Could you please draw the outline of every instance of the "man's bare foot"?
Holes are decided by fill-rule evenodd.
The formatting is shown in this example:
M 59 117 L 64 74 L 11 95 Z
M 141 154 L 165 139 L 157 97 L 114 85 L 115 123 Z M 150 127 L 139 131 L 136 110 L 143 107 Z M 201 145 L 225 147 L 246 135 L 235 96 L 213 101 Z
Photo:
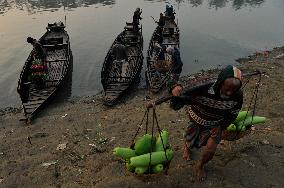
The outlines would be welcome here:
M 191 159 L 190 151 L 188 149 L 185 143 L 183 150 L 183 157 L 186 161 L 190 161 Z
M 204 181 L 206 178 L 206 173 L 204 167 L 201 165 L 200 160 L 196 165 L 195 169 L 196 171 L 197 180 L 200 182 Z

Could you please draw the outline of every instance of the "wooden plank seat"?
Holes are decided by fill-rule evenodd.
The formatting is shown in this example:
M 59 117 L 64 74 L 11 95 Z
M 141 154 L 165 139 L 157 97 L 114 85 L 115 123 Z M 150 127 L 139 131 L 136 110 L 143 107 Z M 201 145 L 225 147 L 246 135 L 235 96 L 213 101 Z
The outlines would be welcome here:
M 138 38 L 138 36 L 136 35 L 126 35 L 122 36 L 122 38 Z
M 126 22 L 127 27 L 129 25 L 133 25 L 133 23 L 131 22 Z
M 40 106 L 41 103 L 33 105 L 28 105 L 24 106 L 25 110 L 30 109 L 34 109 Z
M 32 97 L 28 100 L 31 101 L 37 101 L 42 100 L 44 101 L 48 98 L 44 97 Z
M 132 26 L 125 26 L 124 29 L 127 30 L 133 30 L 135 28 Z
M 45 44 L 41 46 L 46 47 L 52 47 L 61 46 L 65 46 L 69 44 L 64 43 L 66 44 Z
M 62 80 L 60 79 L 56 79 L 52 80 L 46 80 L 46 82 L 57 82 Z
M 107 90 L 111 89 L 120 88 L 122 89 L 128 87 L 129 85 L 129 83 L 123 82 L 119 82 L 121 83 L 113 84 L 115 83 L 111 84 L 110 84 L 107 86 Z
M 138 41 L 136 42 L 127 42 L 127 45 L 131 45 L 135 46 L 141 42 Z
M 126 22 L 126 27 L 125 25 L 124 30 L 133 30 L 134 28 L 133 23 Z
M 26 85 L 29 85 L 33 82 L 27 81 L 29 82 L 25 82 L 22 84 Z
M 36 97 L 39 98 L 44 98 L 48 97 L 51 93 L 47 93 L 43 94 L 43 93 L 38 94 L 32 93 L 34 94 L 30 94 L 30 97 L 31 99 Z
M 37 105 L 42 103 L 43 102 L 45 101 L 43 100 L 40 100 L 36 101 L 30 101 L 22 104 L 26 106 L 33 105 Z
M 120 92 L 125 90 L 128 86 L 123 86 L 125 87 L 121 86 L 117 87 L 119 86 L 115 87 L 108 87 L 107 89 L 107 93 L 114 92 L 115 91 L 119 91 Z
M 48 33 L 43 42 L 43 44 L 61 44 L 65 43 L 63 42 L 65 37 L 63 37 L 61 33 L 55 34 L 57 33 Z
M 165 36 L 166 35 L 167 36 L 171 35 L 169 36 L 176 36 L 174 35 L 178 36 L 179 35 L 178 32 L 170 32 L 166 31 L 166 33 L 164 30 L 162 34 Z
M 54 60 L 46 60 L 45 62 L 49 63 L 53 62 L 66 61 L 68 60 L 66 59 L 58 59 Z
M 109 82 L 108 87 L 113 86 L 126 86 L 130 84 L 127 82 L 116 82 L 114 83 L 110 83 Z
M 162 45 L 179 45 L 175 42 L 171 43 L 162 43 Z

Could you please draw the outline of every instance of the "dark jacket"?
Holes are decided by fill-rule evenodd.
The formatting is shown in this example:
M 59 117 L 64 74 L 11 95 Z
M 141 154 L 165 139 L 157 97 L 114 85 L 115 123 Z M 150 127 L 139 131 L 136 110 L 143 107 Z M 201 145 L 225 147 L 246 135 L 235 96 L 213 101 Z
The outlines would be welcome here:
M 196 124 L 200 126 L 213 127 L 219 126 L 226 127 L 234 121 L 242 107 L 243 101 L 243 94 L 240 88 L 234 95 L 229 98 L 222 98 L 220 95 L 220 90 L 216 91 L 215 92 L 214 88 L 220 88 L 220 86 L 228 76 L 223 76 L 228 73 L 221 72 L 221 77 L 219 74 L 219 79 L 214 83 L 210 82 L 201 84 L 193 89 L 189 90 L 185 88 L 184 90 L 189 92 L 184 92 L 183 97 L 174 97 L 171 101 L 171 107 L 176 110 L 180 109 L 185 105 L 190 105 L 188 111 L 190 120 Z

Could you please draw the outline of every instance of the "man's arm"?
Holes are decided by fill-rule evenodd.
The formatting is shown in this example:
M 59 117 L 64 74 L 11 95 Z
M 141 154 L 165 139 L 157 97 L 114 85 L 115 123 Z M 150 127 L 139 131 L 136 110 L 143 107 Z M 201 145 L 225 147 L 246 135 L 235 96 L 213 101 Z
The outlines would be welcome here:
M 184 107 L 184 105 L 190 105 L 192 102 L 192 98 L 188 96 L 173 96 L 170 102 L 170 107 L 175 110 L 178 110 Z
M 171 108 L 175 109 L 173 110 L 178 110 L 182 108 L 185 105 L 189 105 L 194 103 L 193 97 L 194 98 L 195 96 L 202 95 L 205 91 L 206 93 L 207 89 L 213 84 L 210 82 L 205 82 L 207 83 L 202 83 L 198 85 L 194 86 L 188 86 L 185 88 L 182 87 L 180 83 L 179 85 L 178 83 L 174 86 L 172 90 L 170 90 L 173 95 L 173 96 L 171 100 Z M 182 88 L 180 92 L 179 90 L 180 86 Z M 176 91 L 177 90 L 179 91 Z M 180 95 L 177 95 L 178 94 Z

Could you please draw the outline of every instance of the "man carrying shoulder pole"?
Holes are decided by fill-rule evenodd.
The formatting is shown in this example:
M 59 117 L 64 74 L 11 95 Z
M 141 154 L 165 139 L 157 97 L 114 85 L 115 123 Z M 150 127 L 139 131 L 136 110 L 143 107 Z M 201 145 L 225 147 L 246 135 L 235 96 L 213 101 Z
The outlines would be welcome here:
M 213 157 L 217 147 L 221 140 L 222 131 L 234 121 L 242 107 L 243 101 L 243 94 L 241 89 L 242 83 L 242 75 L 240 69 L 230 65 L 223 69 L 215 82 L 210 82 L 185 90 L 182 85 L 173 82 L 169 86 L 169 92 L 173 95 L 156 102 L 156 104 L 171 99 L 171 106 L 175 111 L 181 108 L 185 105 L 189 105 L 188 115 L 191 121 L 186 130 L 184 136 L 184 151 L 183 158 L 186 160 L 190 160 L 190 150 L 194 147 L 199 148 L 204 147 L 204 150 L 199 160 L 196 165 L 196 172 L 198 180 L 201 181 L 205 180 L 206 174 L 204 167 Z M 149 103 L 147 107 L 152 107 L 155 103 Z

